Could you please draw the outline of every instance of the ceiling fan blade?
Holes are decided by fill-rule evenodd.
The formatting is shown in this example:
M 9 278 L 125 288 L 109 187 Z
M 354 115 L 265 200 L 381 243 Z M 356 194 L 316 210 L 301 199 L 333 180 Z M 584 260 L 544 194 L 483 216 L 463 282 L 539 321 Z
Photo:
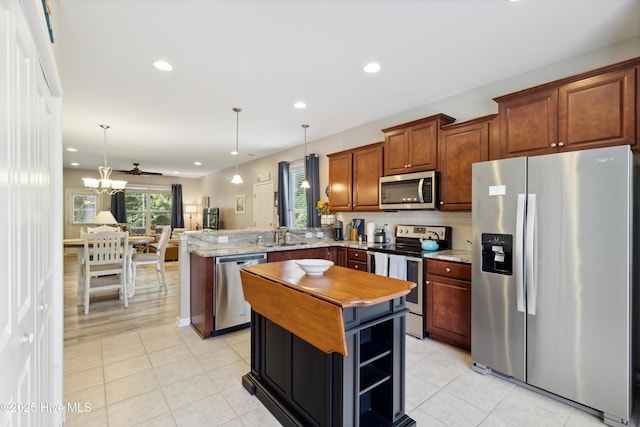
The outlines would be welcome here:
M 158 172 L 154 172 L 140 171 L 140 175 L 147 176 L 162 176 L 163 174 Z

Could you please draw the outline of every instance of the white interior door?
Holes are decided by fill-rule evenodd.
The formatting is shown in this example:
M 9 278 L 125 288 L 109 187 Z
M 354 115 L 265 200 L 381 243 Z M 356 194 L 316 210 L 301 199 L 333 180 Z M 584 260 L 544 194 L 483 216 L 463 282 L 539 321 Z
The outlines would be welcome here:
M 253 218 L 253 224 L 255 228 L 274 228 L 274 191 L 273 180 L 260 183 L 254 184 L 254 195 Z
M 0 199 L 6 204 L 0 211 L 0 235 L 4 236 L 5 244 L 0 247 L 0 400 L 6 406 L 0 414 L 0 426 L 56 426 L 62 424 L 63 411 L 43 411 L 41 404 L 62 405 L 62 297 L 63 290 L 62 267 L 62 146 L 60 132 L 60 101 L 52 96 L 51 84 L 56 85 L 57 75 L 45 72 L 35 43 L 32 22 L 40 23 L 43 8 L 36 2 L 20 2 L 16 0 L 0 0 L 0 66 L 6 73 L 0 74 L 0 149 L 3 154 L 0 158 Z

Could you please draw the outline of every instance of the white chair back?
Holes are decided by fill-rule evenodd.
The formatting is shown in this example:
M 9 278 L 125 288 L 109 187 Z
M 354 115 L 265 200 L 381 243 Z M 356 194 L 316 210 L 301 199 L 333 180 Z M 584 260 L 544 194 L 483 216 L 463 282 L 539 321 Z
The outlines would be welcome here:
M 83 291 L 84 297 L 85 314 L 89 313 L 89 293 L 107 290 L 120 290 L 124 300 L 125 307 L 128 307 L 127 293 L 126 289 L 127 257 L 129 234 L 128 232 L 115 231 L 105 231 L 96 233 L 88 233 L 83 236 L 84 241 L 85 263 L 85 282 Z M 92 279 L 112 275 L 119 275 L 119 280 L 115 283 L 92 283 Z

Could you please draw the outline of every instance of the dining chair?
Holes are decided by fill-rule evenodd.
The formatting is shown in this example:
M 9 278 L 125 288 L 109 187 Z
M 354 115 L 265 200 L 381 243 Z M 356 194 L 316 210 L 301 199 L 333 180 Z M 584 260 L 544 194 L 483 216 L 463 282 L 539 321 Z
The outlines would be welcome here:
M 128 232 L 112 231 L 105 231 L 97 233 L 88 233 L 84 235 L 84 251 L 86 255 L 84 262 L 84 283 L 82 291 L 84 298 L 84 309 L 85 315 L 89 313 L 90 294 L 112 290 L 119 290 L 124 302 L 125 307 L 128 307 L 128 302 L 126 288 L 126 265 L 128 242 L 129 236 Z
M 167 291 L 165 272 L 164 266 L 165 254 L 171 231 L 170 227 L 164 227 L 156 248 L 156 253 L 134 253 L 132 256 L 132 268 L 133 280 L 131 281 L 135 294 L 135 289 L 144 289 L 157 286 L 163 287 L 165 292 Z M 155 263 L 158 282 L 151 279 L 140 282 L 140 287 L 136 278 L 137 267 L 140 265 L 149 265 Z

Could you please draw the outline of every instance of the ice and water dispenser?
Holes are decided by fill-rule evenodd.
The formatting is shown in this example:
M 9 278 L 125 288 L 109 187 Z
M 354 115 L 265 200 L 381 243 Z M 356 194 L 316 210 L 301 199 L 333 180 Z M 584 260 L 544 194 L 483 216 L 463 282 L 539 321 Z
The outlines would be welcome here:
M 506 275 L 513 275 L 513 236 L 506 234 L 496 234 L 482 233 L 482 271 Z

